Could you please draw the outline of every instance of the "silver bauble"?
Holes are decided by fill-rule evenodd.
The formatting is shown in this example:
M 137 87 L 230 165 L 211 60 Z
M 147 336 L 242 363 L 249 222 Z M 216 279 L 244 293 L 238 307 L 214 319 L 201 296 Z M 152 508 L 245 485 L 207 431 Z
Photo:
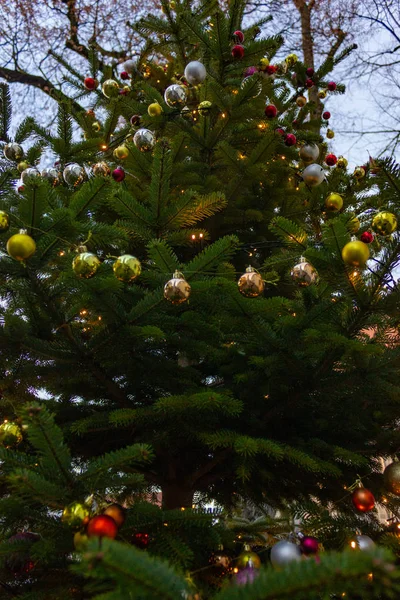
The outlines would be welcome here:
M 21 173 L 21 180 L 23 184 L 27 184 L 34 181 L 36 178 L 40 176 L 40 175 L 39 171 L 35 168 L 34 167 L 30 167 L 26 169 Z
M 69 163 L 65 168 L 63 172 L 63 177 L 65 182 L 69 185 L 75 186 L 83 182 L 85 178 L 86 174 L 84 168 L 79 165 L 80 164 L 74 163 Z
M 197 85 L 201 83 L 205 80 L 207 73 L 205 66 L 201 62 L 197 61 L 192 61 L 185 67 L 184 75 L 187 81 L 192 85 Z
M 144 128 L 140 128 L 135 134 L 133 138 L 133 142 L 138 149 L 143 152 L 152 150 L 154 148 L 156 139 L 153 132 Z
M 166 88 L 164 95 L 164 100 L 167 105 L 172 108 L 177 108 L 181 109 L 185 106 L 187 98 L 187 93 L 186 88 L 181 85 L 177 84 L 173 84 Z
M 322 166 L 318 164 L 311 164 L 305 168 L 302 174 L 303 181 L 308 185 L 312 187 L 320 185 L 324 181 L 325 177 L 325 172 Z
M 299 263 L 295 265 L 291 271 L 291 276 L 293 281 L 300 287 L 307 287 L 312 284 L 316 283 L 318 280 L 318 274 L 315 268 L 302 257 L 301 257 Z
M 122 71 L 124 71 L 130 74 L 134 73 L 136 67 L 136 63 L 134 60 L 130 59 L 127 59 L 122 65 Z
M 375 544 L 374 542 L 369 536 L 365 535 L 356 535 L 354 540 L 350 544 L 353 549 L 358 549 L 362 551 L 370 551 L 374 549 L 375 548 Z
M 300 148 L 299 154 L 304 163 L 314 163 L 318 160 L 320 153 L 320 149 L 317 144 L 306 144 Z
M 292 562 L 301 560 L 301 552 L 300 548 L 296 544 L 286 541 L 280 541 L 273 546 L 271 550 L 271 557 L 270 555 L 271 562 L 274 567 L 284 567 Z
M 46 168 L 42 170 L 41 175 L 42 178 L 47 181 L 53 186 L 59 185 L 60 184 L 62 180 L 62 176 L 60 172 L 54 167 L 49 167 L 51 168 Z
M 108 165 L 105 161 L 100 161 L 102 162 L 95 163 L 92 167 L 92 172 L 95 177 L 105 177 L 109 175 L 110 175 L 111 171 L 109 166 Z
M 19 161 L 22 159 L 23 155 L 24 154 L 23 149 L 19 144 L 15 143 L 10 143 L 5 145 L 3 151 L 5 158 L 12 161 Z

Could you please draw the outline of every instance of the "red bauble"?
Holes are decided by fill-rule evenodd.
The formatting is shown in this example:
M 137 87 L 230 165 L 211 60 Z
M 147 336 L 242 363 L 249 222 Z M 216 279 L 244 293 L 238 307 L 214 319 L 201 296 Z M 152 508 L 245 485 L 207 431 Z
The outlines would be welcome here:
M 130 118 L 130 122 L 132 126 L 136 126 L 140 125 L 140 121 L 141 119 L 140 115 L 136 115 L 138 114 L 134 115 Z
M 305 83 L 306 87 L 309 88 L 313 87 L 314 85 L 314 83 L 312 79 L 308 78 Z
M 331 113 L 329 111 L 325 111 L 322 116 L 324 120 L 329 120 L 331 116 Z
M 328 166 L 334 166 L 337 162 L 337 157 L 333 154 L 329 154 L 325 156 L 325 161 Z
M 274 105 L 270 104 L 265 107 L 265 113 L 266 117 L 271 119 L 276 117 L 278 112 L 276 107 Z
M 143 532 L 139 532 L 134 534 L 132 540 L 132 544 L 138 548 L 143 550 L 147 548 L 149 543 L 149 534 Z
M 312 68 L 308 68 L 307 67 L 306 72 L 307 77 L 312 77 L 314 74 L 314 69 Z
M 92 518 L 88 523 L 86 532 L 89 537 L 107 537 L 113 539 L 117 536 L 118 530 L 117 525 L 115 521 L 111 516 L 105 515 L 99 515 Z
M 123 181 L 125 178 L 125 172 L 123 168 L 121 167 L 116 167 L 112 172 L 112 176 L 115 181 L 119 183 Z
M 330 91 L 335 91 L 337 87 L 337 84 L 334 82 L 332 81 L 328 83 L 327 88 Z
M 234 40 L 241 44 L 244 42 L 244 35 L 242 31 L 238 30 L 233 33 Z
M 300 543 L 300 547 L 302 552 L 307 555 L 314 554 L 318 553 L 319 545 L 318 539 L 312 536 L 305 536 L 301 539 Z
M 278 68 L 274 65 L 269 65 L 265 67 L 264 72 L 269 75 L 272 75 L 276 73 L 277 69 Z
M 239 44 L 233 46 L 231 53 L 234 59 L 242 59 L 245 51 L 243 46 Z
M 276 134 L 282 136 L 284 136 L 285 135 L 285 131 L 281 128 L 276 128 L 275 131 Z
M 363 242 L 368 244 L 371 243 L 374 239 L 374 237 L 372 233 L 368 231 L 366 231 L 361 234 L 360 239 Z
M 295 135 L 293 134 L 287 134 L 286 138 L 285 139 L 285 144 L 288 146 L 293 146 L 296 144 L 297 140 Z
M 128 72 L 124 71 L 122 71 L 120 75 L 121 79 L 124 80 L 128 80 L 129 78 L 130 77 Z
M 352 495 L 352 502 L 356 510 L 364 513 L 373 510 L 375 503 L 375 499 L 372 493 L 367 489 L 362 487 L 355 490 Z
M 98 81 L 95 78 L 91 77 L 86 77 L 84 80 L 84 86 L 88 91 L 92 91 L 96 89 L 98 85 Z

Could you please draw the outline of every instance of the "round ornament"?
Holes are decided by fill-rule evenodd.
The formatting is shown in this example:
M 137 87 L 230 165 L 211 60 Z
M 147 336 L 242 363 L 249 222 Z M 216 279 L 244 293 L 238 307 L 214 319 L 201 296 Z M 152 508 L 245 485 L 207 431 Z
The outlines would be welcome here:
M 101 161 L 101 162 L 94 164 L 92 168 L 93 175 L 96 177 L 105 177 L 110 175 L 110 168 L 106 162 L 105 161 Z
M 253 75 L 258 72 L 258 71 L 257 67 L 253 66 L 251 66 L 246 68 L 243 74 L 244 78 L 247 78 Z
M 197 61 L 190 61 L 185 69 L 184 74 L 187 81 L 192 85 L 198 85 L 204 82 L 206 77 L 207 73 L 205 66 L 201 62 Z
M 9 143 L 5 145 L 3 151 L 5 158 L 6 158 L 11 161 L 20 161 L 23 157 L 23 153 L 24 155 L 23 149 L 19 144 L 14 142 L 15 143 Z
M 244 56 L 245 51 L 244 47 L 240 44 L 235 44 L 237 45 L 234 45 L 231 51 L 231 54 L 233 58 L 239 60 L 243 58 Z
M 211 102 L 206 100 L 207 101 L 202 101 L 198 106 L 198 111 L 201 116 L 205 117 L 209 115 L 212 105 L 212 103 Z
M 89 522 L 87 526 L 87 533 L 88 537 L 105 537 L 113 539 L 117 536 L 118 532 L 118 527 L 115 521 L 111 516 L 107 515 L 99 515 L 92 518 Z
M 21 173 L 28 168 L 29 168 L 29 163 L 26 161 L 22 161 L 17 164 L 17 169 L 19 173 Z
M 116 167 L 112 172 L 112 176 L 115 181 L 119 183 L 123 181 L 125 178 L 125 172 L 123 168 L 121 167 Z
M 131 540 L 133 545 L 138 548 L 144 550 L 148 547 L 150 540 L 149 534 L 144 532 L 137 532 L 133 534 L 132 540 Z
M 126 511 L 120 504 L 115 503 L 108 506 L 103 512 L 103 514 L 112 517 L 116 524 L 119 529 L 122 526 L 125 520 L 126 516 Z
M 40 173 L 36 168 L 32 167 L 28 167 L 28 168 L 24 170 L 21 174 L 21 180 L 24 185 L 34 182 L 36 178 L 40 177 Z
M 334 82 L 332 81 L 328 83 L 327 88 L 330 91 L 335 91 L 337 87 L 337 84 Z
M 333 139 L 335 135 L 334 131 L 330 129 L 327 129 L 326 135 L 328 139 Z
M 312 77 L 314 75 L 314 71 L 315 72 L 313 68 L 310 67 L 306 69 L 306 73 L 307 77 Z
M 98 86 L 98 80 L 92 77 L 86 77 L 84 80 L 84 86 L 86 90 L 91 91 L 95 90 Z
M 357 549 L 363 551 L 370 551 L 374 549 L 375 548 L 375 544 L 372 539 L 368 536 L 364 535 L 356 535 L 354 539 L 350 543 L 350 547 L 353 549 Z
M 322 116 L 324 120 L 329 120 L 331 116 L 331 113 L 328 111 L 324 111 L 326 112 L 323 112 Z
M 348 220 L 346 224 L 347 228 L 350 233 L 357 233 L 360 227 L 360 223 L 359 219 L 355 216 L 352 217 L 352 218 Z
M 272 547 L 270 559 L 273 566 L 280 568 L 284 567 L 293 562 L 301 560 L 301 552 L 300 548 L 296 544 L 286 541 L 279 541 Z
M 107 79 L 109 80 L 104 81 L 102 85 L 102 91 L 103 95 L 107 98 L 110 98 L 117 97 L 119 93 L 119 86 L 118 82 L 112 79 Z
M 347 159 L 342 156 L 339 156 L 335 167 L 344 169 L 347 167 L 348 163 Z
M 221 567 L 224 570 L 228 569 L 232 561 L 231 557 L 222 549 L 212 554 L 210 558 L 209 562 L 217 566 L 217 567 Z
M 285 141 L 285 145 L 291 147 L 289 146 L 293 146 L 297 143 L 297 139 L 295 135 L 290 133 L 288 134 L 287 134 L 284 141 Z
M 293 281 L 297 286 L 302 287 L 307 287 L 318 282 L 318 274 L 316 270 L 310 263 L 306 261 L 304 257 L 300 257 L 300 262 L 293 267 L 291 271 L 291 277 Z
M 309 536 L 303 535 L 300 540 L 300 548 L 303 554 L 308 555 L 317 554 L 319 549 L 319 544 L 318 539 L 312 536 Z
M 374 239 L 374 237 L 372 233 L 368 231 L 366 231 L 361 234 L 360 239 L 363 242 L 367 244 L 372 243 Z
M 315 164 L 311 164 L 307 166 L 304 170 L 302 174 L 303 181 L 309 186 L 314 187 L 320 185 L 325 179 L 325 172 L 322 166 L 316 163 Z
M 310 88 L 314 86 L 314 81 L 310 78 L 306 79 L 306 80 L 305 84 L 307 88 Z
M 167 105 L 171 108 L 176 108 L 181 109 L 185 106 L 187 99 L 187 91 L 185 87 L 178 84 L 174 84 L 167 87 L 164 93 L 164 100 Z
M 354 508 L 360 512 L 366 513 L 374 509 L 375 503 L 375 499 L 372 493 L 367 489 L 363 487 L 360 487 L 353 491 L 352 497 L 352 501 Z
M 46 168 L 42 170 L 41 175 L 42 179 L 49 182 L 49 184 L 55 187 L 56 186 L 62 183 L 62 174 L 54 167 L 49 167 L 51 168 Z
M 0 210 L 0 233 L 2 233 L 6 232 L 9 228 L 10 224 L 9 215 L 4 211 Z
M 364 167 L 359 166 L 361 167 L 356 167 L 353 173 L 354 178 L 359 180 L 365 177 L 366 172 L 364 168 Z
M 138 126 L 140 125 L 140 121 L 141 119 L 140 115 L 136 115 L 135 113 L 130 119 L 130 123 L 133 127 Z
M 189 284 L 185 279 L 182 273 L 178 271 L 175 271 L 172 279 L 167 282 L 164 287 L 164 298 L 173 304 L 176 305 L 183 303 L 187 301 L 189 297 L 191 292 L 191 288 Z
M 250 265 L 244 274 L 240 277 L 238 282 L 239 292 L 244 296 L 248 298 L 253 298 L 258 296 L 262 294 L 264 290 L 264 282 L 261 275 L 257 272 Z
M 380 235 L 385 236 L 391 235 L 395 231 L 397 227 L 397 220 L 396 216 L 392 213 L 385 211 L 376 214 L 372 221 L 372 228 L 374 232 Z
M 272 119 L 276 117 L 278 112 L 276 107 L 274 105 L 270 104 L 265 107 L 265 111 L 264 111 L 267 118 Z
M 81 527 L 87 523 L 89 518 L 90 514 L 89 508 L 83 503 L 77 501 L 70 504 L 64 508 L 61 519 L 63 523 L 64 523 L 71 527 L 76 528 Z
M 136 63 L 134 60 L 130 59 L 127 59 L 122 65 L 122 67 L 123 71 L 124 71 L 131 75 L 134 73 L 136 67 Z
M 23 261 L 29 258 L 33 255 L 36 250 L 36 244 L 32 237 L 27 234 L 26 230 L 21 229 L 19 233 L 12 236 L 7 242 L 6 248 L 9 255 L 13 258 L 19 261 Z
M 261 566 L 261 561 L 257 553 L 254 552 L 249 549 L 245 549 L 238 557 L 236 563 L 237 568 L 244 569 L 249 566 L 249 562 L 253 568 L 258 570 Z
M 85 169 L 76 163 L 70 163 L 64 168 L 63 175 L 64 181 L 69 185 L 74 186 L 78 185 L 83 182 L 86 176 Z
M 259 573 L 258 569 L 254 568 L 250 563 L 252 562 L 249 560 L 249 565 L 237 573 L 234 578 L 234 584 L 239 586 L 253 583 L 254 580 L 258 577 Z
M 334 166 L 337 162 L 337 157 L 333 154 L 327 154 L 325 158 L 325 161 L 328 166 Z
M 113 270 L 115 275 L 117 279 L 125 283 L 128 283 L 133 281 L 140 275 L 141 271 L 141 264 L 139 260 L 135 257 L 128 254 L 120 256 L 113 265 Z
M 96 133 L 100 132 L 101 128 L 101 124 L 97 121 L 94 121 L 92 124 L 92 128 L 95 133 Z
M 357 240 L 349 242 L 343 247 L 342 252 L 342 258 L 344 262 L 348 265 L 356 267 L 364 267 L 370 255 L 368 246 L 364 242 Z
M 129 155 L 129 151 L 128 147 L 124 144 L 122 144 L 114 149 L 113 153 L 113 157 L 117 160 L 125 160 Z
M 261 58 L 258 64 L 259 68 L 262 70 L 269 66 L 270 62 L 268 58 L 266 57 L 262 57 L 264 58 Z
M 242 31 L 238 30 L 237 30 L 233 33 L 233 37 L 235 41 L 241 44 L 244 42 L 244 34 Z
M 390 464 L 386 467 L 383 475 L 384 477 L 384 483 L 387 490 L 391 493 L 395 495 L 400 496 L 400 462 L 396 461 Z
M 21 429 L 17 423 L 10 421 L 4 421 L 0 426 L 0 445 L 6 448 L 11 448 L 17 446 L 21 442 L 23 438 Z
M 317 161 L 320 154 L 320 149 L 317 144 L 311 143 L 313 144 L 306 144 L 301 147 L 299 153 L 300 157 L 306 164 L 310 163 L 314 163 Z
M 94 276 L 100 266 L 100 261 L 96 255 L 89 252 L 85 251 L 78 254 L 73 260 L 72 264 L 72 268 L 76 275 L 82 278 L 88 279 Z
M 327 210 L 332 212 L 339 211 L 342 209 L 343 205 L 343 199 L 341 195 L 337 193 L 333 192 L 331 192 L 327 197 L 325 201 L 325 205 Z
M 154 147 L 156 142 L 154 133 L 147 129 L 143 128 L 137 131 L 133 137 L 133 141 L 135 145 L 140 151 L 144 152 L 152 150 Z
M 300 108 L 304 107 L 307 103 L 307 99 L 305 96 L 301 95 L 296 98 L 296 103 Z
M 128 72 L 126 71 L 122 71 L 120 74 L 121 79 L 125 81 L 129 79 L 129 77 L 130 77 Z
M 12 536 L 8 539 L 8 543 L 19 545 L 23 543 L 27 546 L 22 550 L 12 551 L 7 557 L 5 563 L 6 568 L 16 576 L 23 577 L 28 575 L 34 568 L 35 564 L 31 557 L 30 552 L 31 546 L 40 539 L 40 535 L 30 532 L 21 532 Z
M 77 551 L 82 551 L 86 548 L 88 540 L 88 536 L 85 534 L 78 531 L 74 534 L 73 543 L 74 541 L 74 546 Z
M 318 98 L 321 99 L 325 99 L 327 94 L 325 90 L 320 90 L 318 93 Z
M 158 102 L 154 102 L 149 105 L 147 110 L 150 117 L 157 117 L 161 115 L 163 111 L 161 106 Z
M 292 53 L 285 58 L 285 62 L 287 63 L 288 67 L 293 67 L 298 61 L 298 57 L 296 54 Z

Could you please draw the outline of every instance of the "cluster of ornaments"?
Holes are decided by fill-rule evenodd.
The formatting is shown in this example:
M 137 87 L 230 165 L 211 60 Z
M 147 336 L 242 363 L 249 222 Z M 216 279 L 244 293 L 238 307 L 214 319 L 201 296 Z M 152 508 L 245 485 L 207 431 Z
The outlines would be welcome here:
M 102 538 L 105 537 L 112 539 L 116 537 L 120 528 L 123 524 L 125 520 L 125 510 L 121 505 L 114 503 L 109 505 L 99 514 L 91 516 L 91 508 L 89 503 L 74 502 L 64 508 L 61 519 L 63 523 L 74 529 L 78 529 L 74 537 L 74 543 L 77 550 L 84 548 L 87 538 L 94 537 Z

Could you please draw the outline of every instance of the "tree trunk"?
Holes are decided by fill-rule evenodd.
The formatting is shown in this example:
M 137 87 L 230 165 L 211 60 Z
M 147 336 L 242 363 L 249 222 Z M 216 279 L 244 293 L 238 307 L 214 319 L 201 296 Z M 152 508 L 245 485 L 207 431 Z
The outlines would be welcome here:
M 192 507 L 194 492 L 193 490 L 186 487 L 177 483 L 167 483 L 162 486 L 162 508 L 166 510 L 170 510 L 180 508 L 190 508 Z

